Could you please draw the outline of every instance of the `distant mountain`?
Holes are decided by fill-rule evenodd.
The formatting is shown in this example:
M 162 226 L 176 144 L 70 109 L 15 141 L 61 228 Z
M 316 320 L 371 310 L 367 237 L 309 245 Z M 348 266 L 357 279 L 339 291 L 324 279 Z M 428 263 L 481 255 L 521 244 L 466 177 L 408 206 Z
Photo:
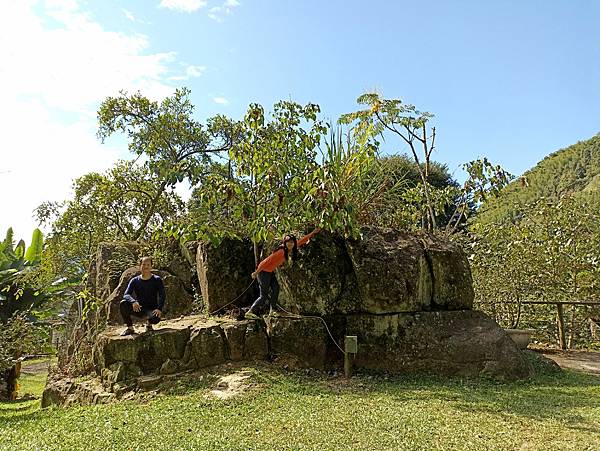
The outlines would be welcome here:
M 506 187 L 502 195 L 498 198 L 490 200 L 487 204 L 483 205 L 478 216 L 478 221 L 486 222 L 498 220 L 516 215 L 519 207 L 543 197 L 547 198 L 556 199 L 565 194 L 569 193 L 573 194 L 595 192 L 600 196 L 600 133 L 590 139 L 559 150 L 547 156 L 534 167 L 526 172 Z

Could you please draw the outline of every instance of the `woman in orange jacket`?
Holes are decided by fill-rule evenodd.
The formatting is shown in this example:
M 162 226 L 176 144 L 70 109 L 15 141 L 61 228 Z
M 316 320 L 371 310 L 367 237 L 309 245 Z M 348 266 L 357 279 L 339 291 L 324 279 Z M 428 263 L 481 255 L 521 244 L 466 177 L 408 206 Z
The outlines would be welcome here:
M 255 315 L 263 310 L 269 301 L 269 292 L 271 292 L 270 303 L 270 310 L 273 311 L 277 302 L 279 291 L 279 285 L 276 278 L 275 272 L 276 268 L 287 262 L 291 264 L 296 260 L 297 256 L 298 248 L 308 243 L 313 236 L 321 230 L 317 229 L 297 241 L 294 235 L 285 235 L 282 245 L 269 256 L 260 262 L 255 272 L 251 275 L 253 279 L 258 279 L 260 294 L 247 312 L 247 315 Z

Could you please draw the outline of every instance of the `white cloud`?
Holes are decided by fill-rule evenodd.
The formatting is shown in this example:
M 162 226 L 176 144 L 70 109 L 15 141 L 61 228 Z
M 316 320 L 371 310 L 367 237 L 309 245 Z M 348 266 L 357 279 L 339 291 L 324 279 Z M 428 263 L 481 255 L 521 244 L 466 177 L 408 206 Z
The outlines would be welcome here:
M 204 66 L 197 66 L 191 65 L 187 67 L 186 71 L 186 75 L 191 78 L 194 77 L 198 77 L 202 75 L 206 69 L 206 67 Z
M 222 20 L 220 16 L 220 15 L 222 8 L 220 7 L 213 7 L 209 10 L 208 15 L 208 17 L 212 19 L 218 21 L 216 22 L 221 22 Z
M 127 19 L 133 22 L 136 22 L 136 19 L 132 12 L 128 10 L 124 9 L 122 9 L 123 14 L 124 14 Z
M 175 53 L 143 54 L 149 44 L 146 36 L 126 34 L 106 30 L 70 5 L 64 9 L 55 7 L 50 11 L 61 24 L 59 28 L 47 28 L 26 3 L 14 2 L 0 21 L 0 72 L 1 76 L 0 95 L 22 95 L 42 98 L 49 107 L 80 113 L 94 109 L 98 102 L 107 96 L 117 94 L 121 88 L 132 91 L 142 89 L 149 96 L 160 98 L 172 93 L 172 88 L 162 82 L 169 71 L 169 64 L 175 60 Z
M 11 172 L 0 174 L 0 187 L 4 193 L 14 192 L 12 195 L 3 195 L 0 202 L 2 210 L 11 214 L 3 214 L 0 220 L 0 236 L 10 226 L 14 227 L 16 237 L 30 240 L 32 230 L 38 225 L 32 219 L 33 210 L 44 201 L 61 201 L 68 197 L 73 179 L 91 171 L 104 171 L 118 158 L 120 151 L 116 148 L 103 145 L 95 137 L 95 125 L 90 121 L 80 121 L 66 125 L 53 119 L 46 106 L 38 100 L 30 100 L 11 104 L 11 115 L 3 115 L 2 120 L 5 131 L 0 139 L 1 145 L 6 152 L 2 151 L 2 166 Z
M 151 25 L 151 22 L 144 20 L 141 19 L 137 17 L 130 11 L 124 8 L 121 9 L 121 10 L 125 17 L 130 21 L 134 23 L 142 24 L 147 25 Z
M 225 106 L 229 104 L 229 100 L 223 97 L 213 97 L 213 102 L 220 105 L 224 105 Z
M 191 78 L 196 78 L 202 76 L 206 69 L 206 66 L 188 65 L 185 70 L 185 74 L 173 76 L 169 77 L 169 80 L 176 81 L 182 81 L 187 80 Z
M 189 13 L 194 12 L 206 6 L 208 2 L 205 0 L 161 0 L 160 6 L 172 10 L 185 12 Z
M 72 179 L 91 171 L 104 171 L 118 158 L 128 156 L 124 145 L 117 148 L 115 143 L 102 145 L 96 137 L 96 112 L 101 101 L 123 89 L 131 92 L 139 90 L 149 97 L 159 99 L 171 94 L 175 88 L 166 83 L 176 61 L 175 53 L 149 53 L 149 39 L 144 35 L 109 31 L 96 22 L 74 1 L 48 1 L 42 4 L 21 0 L 3 3 L 0 20 L 0 122 L 2 129 L 0 136 L 0 192 L 0 211 L 8 213 L 0 215 L 0 236 L 10 226 L 14 226 L 16 235 L 28 239 L 33 228 L 32 210 L 45 200 L 63 200 L 69 196 Z M 202 66 L 187 66 L 185 76 L 197 76 L 202 73 Z M 50 27 L 47 23 L 47 15 L 54 19 Z
M 241 4 L 236 0 L 225 0 L 225 2 L 220 6 L 213 7 L 209 9 L 208 13 L 208 17 L 218 22 L 222 22 L 224 16 L 232 14 L 234 8 Z

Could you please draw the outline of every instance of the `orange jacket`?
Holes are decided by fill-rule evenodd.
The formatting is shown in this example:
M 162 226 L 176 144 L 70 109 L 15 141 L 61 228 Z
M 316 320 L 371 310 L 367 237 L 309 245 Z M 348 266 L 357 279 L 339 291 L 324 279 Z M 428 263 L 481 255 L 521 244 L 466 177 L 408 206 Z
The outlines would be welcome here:
M 284 263 L 285 259 L 284 251 L 283 249 L 279 249 L 260 262 L 256 270 L 257 273 L 262 272 L 272 272 L 279 266 Z M 298 248 L 306 244 L 318 231 L 317 229 L 309 234 L 297 241 Z

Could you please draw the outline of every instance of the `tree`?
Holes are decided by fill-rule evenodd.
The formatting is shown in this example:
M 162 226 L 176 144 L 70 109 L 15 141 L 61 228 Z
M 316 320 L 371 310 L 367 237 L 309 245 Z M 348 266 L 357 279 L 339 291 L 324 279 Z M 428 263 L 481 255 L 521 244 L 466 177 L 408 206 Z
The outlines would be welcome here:
M 394 186 L 396 191 L 393 196 L 385 187 L 385 201 L 376 203 L 372 205 L 367 223 L 387 227 L 412 230 L 422 228 L 423 199 L 419 172 L 413 159 L 406 154 L 385 156 L 378 159 L 376 167 L 379 167 L 378 174 L 374 173 L 371 177 L 387 179 L 390 186 Z M 431 160 L 429 171 L 429 178 L 432 188 L 431 192 L 434 197 L 434 202 L 438 223 L 442 226 L 446 224 L 452 213 L 448 207 L 448 198 L 458 191 L 458 184 L 448 172 L 446 165 Z
M 524 173 L 519 179 L 507 186 L 502 195 L 498 198 L 484 204 L 480 213 L 480 221 L 488 221 L 493 222 L 516 216 L 520 210 L 520 206 L 533 203 L 541 198 L 558 200 L 562 195 L 576 194 L 580 192 L 597 192 L 600 187 L 600 133 L 593 138 L 579 142 L 563 149 L 558 150 L 547 156 L 534 167 Z
M 301 105 L 286 100 L 276 104 L 270 120 L 266 119 L 263 107 L 257 104 L 250 105 L 243 121 L 238 126 L 238 139 L 229 149 L 227 162 L 223 165 L 213 164 L 211 172 L 196 189 L 192 202 L 192 222 L 187 231 L 196 237 L 206 237 L 217 243 L 223 236 L 251 237 L 255 245 L 255 255 L 258 260 L 258 243 L 281 234 L 286 230 L 301 229 L 316 218 L 306 214 L 307 208 L 303 194 L 311 183 L 312 172 L 316 166 L 316 150 L 327 127 L 317 117 L 319 107 L 313 104 Z
M 184 209 L 184 204 L 176 193 L 171 189 L 164 189 L 157 195 L 163 181 L 145 165 L 140 165 L 130 161 L 121 161 L 103 174 L 89 173 L 75 180 L 73 188 L 75 197 L 62 203 L 44 203 L 36 211 L 39 221 L 50 223 L 52 227 L 45 252 L 48 262 L 52 267 L 47 268 L 53 277 L 57 275 L 80 279 L 86 270 L 99 242 L 116 240 L 129 241 L 141 238 L 148 239 L 154 230 L 161 227 L 168 221 L 176 219 Z
M 372 142 L 357 140 L 355 135 L 347 133 L 344 140 L 342 132 L 332 133 L 326 145 L 328 151 L 323 155 L 322 164 L 314 170 L 313 183 L 306 196 L 322 224 L 326 224 L 329 230 L 341 233 L 345 236 L 359 237 L 360 227 L 365 225 L 396 226 L 395 216 L 404 214 L 406 207 L 403 196 L 408 184 L 404 173 L 390 171 L 386 160 L 379 158 L 377 144 Z
M 17 312 L 4 322 L 0 322 L 0 379 L 4 379 L 4 383 L 7 389 L 5 394 L 0 391 L 0 402 L 5 398 L 9 400 L 15 400 L 17 393 L 18 359 L 24 354 L 38 351 L 44 346 L 44 334 L 39 332 L 39 328 L 28 319 L 26 312 Z
M 388 132 L 400 138 L 407 144 L 414 159 L 421 181 L 423 194 L 428 215 L 424 217 L 425 221 L 425 228 L 432 229 L 437 227 L 436 218 L 432 199 L 430 195 L 429 177 L 430 159 L 435 147 L 436 132 L 434 127 L 428 129 L 429 122 L 433 117 L 432 113 L 418 111 L 414 105 L 404 104 L 401 100 L 395 99 L 391 100 L 383 99 L 376 93 L 365 93 L 356 100 L 359 104 L 369 106 L 366 109 L 343 115 L 339 121 L 344 124 L 350 124 L 357 121 L 355 131 L 362 140 L 369 140 Z M 419 147 L 423 151 L 419 157 Z
M 533 203 L 512 206 L 518 217 L 495 222 L 477 221 L 472 226 L 475 237 L 471 259 L 476 299 L 483 309 L 491 312 L 500 323 L 513 328 L 523 322 L 522 300 L 546 301 L 550 303 L 563 301 L 576 302 L 596 300 L 600 294 L 600 262 L 598 258 L 600 254 L 600 206 L 597 198 L 593 193 L 585 196 L 564 196 L 557 200 L 543 198 Z M 569 343 L 566 339 L 565 322 L 559 317 L 558 327 L 552 327 L 552 305 L 537 310 L 538 318 L 526 318 L 525 322 L 537 319 L 542 320 L 542 331 L 557 337 L 562 348 L 572 345 L 581 333 L 589 309 L 574 305 L 563 315 L 563 306 L 557 306 L 556 316 L 569 316 Z
M 12 400 L 16 394 L 16 378 L 18 374 L 15 366 L 19 357 L 24 353 L 39 350 L 43 344 L 45 339 L 44 333 L 36 322 L 36 317 L 41 316 L 41 309 L 50 309 L 56 304 L 55 299 L 59 297 L 65 287 L 62 283 L 46 284 L 39 276 L 39 268 L 42 260 L 43 236 L 39 229 L 34 229 L 30 246 L 26 248 L 25 242 L 21 239 L 15 247 L 12 228 L 8 228 L 5 239 L 0 244 L 0 378 L 4 378 L 9 390 L 8 397 Z M 5 394 L 0 393 L 0 399 Z
M 187 178 L 193 186 L 205 172 L 210 162 L 210 155 L 225 151 L 231 148 L 237 136 L 237 125 L 223 116 L 216 116 L 208 120 L 206 127 L 193 118 L 193 107 L 189 99 L 190 90 L 184 88 L 175 90 L 174 95 L 165 99 L 161 103 L 151 101 L 139 93 L 130 95 L 124 92 L 118 97 L 109 97 L 102 104 L 98 112 L 99 138 L 103 141 L 116 132 L 124 133 L 129 140 L 129 150 L 139 158 L 143 155 L 147 158 L 146 165 L 154 177 L 155 185 L 148 200 L 146 214 L 141 217 L 130 239 L 136 240 L 144 234 L 164 191 Z
M 436 131 L 435 127 L 430 127 L 430 121 L 434 117 L 431 113 L 419 111 L 414 105 L 406 104 L 398 99 L 382 99 L 377 93 L 368 93 L 359 97 L 357 102 L 369 108 L 343 115 L 340 119 L 341 124 L 354 124 L 354 131 L 359 142 L 373 141 L 375 146 L 379 146 L 379 139 L 391 134 L 407 144 L 419 175 L 420 183 L 416 188 L 406 193 L 408 203 L 416 203 L 421 205 L 422 209 L 420 216 L 423 229 L 431 230 L 439 229 L 439 216 L 446 217 L 448 206 L 452 204 L 452 212 L 444 230 L 447 235 L 456 231 L 472 209 L 473 205 L 481 203 L 491 194 L 495 194 L 508 183 L 511 177 L 499 166 L 494 166 L 485 159 L 473 161 L 464 165 L 470 177 L 459 190 L 448 187 L 442 190 L 436 189 L 431 183 L 431 156 L 435 148 Z
M 305 230 L 316 226 L 348 236 L 359 236 L 359 226 L 375 215 L 375 210 L 395 195 L 405 176 L 396 174 L 395 180 L 385 172 L 386 167 L 377 160 L 377 149 L 372 142 L 359 142 L 347 134 L 345 141 L 341 130 L 330 133 L 326 140 L 328 126 L 318 119 L 319 107 L 314 104 L 300 105 L 294 102 L 283 101 L 276 104 L 270 118 L 266 119 L 263 107 L 255 104 L 250 106 L 240 127 L 239 139 L 230 149 L 227 164 L 214 164 L 212 172 L 195 191 L 191 205 L 192 223 L 186 230 L 175 232 L 196 238 L 208 238 L 215 242 L 226 236 L 251 237 L 255 248 L 255 257 L 258 263 L 260 243 L 292 230 Z M 321 151 L 322 142 L 326 149 Z
M 0 322 L 5 321 L 17 311 L 29 311 L 33 306 L 37 306 L 45 299 L 40 290 L 35 269 L 39 266 L 41 259 L 41 251 L 43 244 L 43 236 L 38 228 L 33 231 L 31 244 L 27 249 L 24 241 L 20 240 L 15 248 L 13 241 L 13 229 L 8 228 L 4 241 L 0 245 Z

